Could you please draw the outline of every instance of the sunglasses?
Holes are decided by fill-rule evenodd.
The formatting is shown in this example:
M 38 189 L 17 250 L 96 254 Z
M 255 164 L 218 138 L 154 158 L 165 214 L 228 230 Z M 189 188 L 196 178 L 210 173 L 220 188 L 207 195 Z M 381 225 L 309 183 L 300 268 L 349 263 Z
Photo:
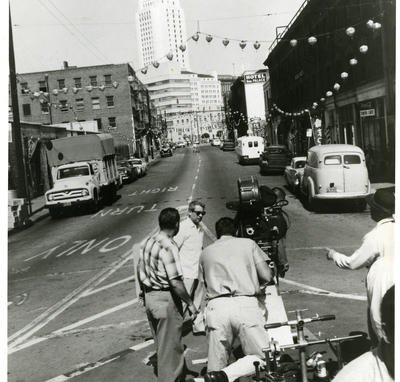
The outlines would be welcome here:
M 203 216 L 207 213 L 204 211 L 191 211 L 194 213 L 198 216 Z

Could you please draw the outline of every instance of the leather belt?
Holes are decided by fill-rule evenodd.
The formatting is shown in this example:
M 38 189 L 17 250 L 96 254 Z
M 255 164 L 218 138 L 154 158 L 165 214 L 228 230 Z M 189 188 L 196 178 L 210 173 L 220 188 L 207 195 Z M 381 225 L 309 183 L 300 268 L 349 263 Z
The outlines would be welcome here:
M 159 288 L 159 289 L 148 287 L 144 285 L 143 284 L 143 288 L 146 293 L 157 291 L 170 291 L 170 288 Z

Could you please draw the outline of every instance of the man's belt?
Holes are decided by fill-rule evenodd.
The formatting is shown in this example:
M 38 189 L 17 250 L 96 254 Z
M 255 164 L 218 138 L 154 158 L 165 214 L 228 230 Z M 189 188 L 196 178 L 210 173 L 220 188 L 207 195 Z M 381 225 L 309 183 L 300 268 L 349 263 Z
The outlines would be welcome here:
M 225 294 L 219 295 L 210 299 L 211 300 L 218 298 L 227 297 L 258 297 L 255 295 L 240 295 L 228 293 L 229 294 Z
M 144 292 L 147 293 L 157 291 L 170 291 L 170 288 L 156 288 L 150 287 L 143 285 Z

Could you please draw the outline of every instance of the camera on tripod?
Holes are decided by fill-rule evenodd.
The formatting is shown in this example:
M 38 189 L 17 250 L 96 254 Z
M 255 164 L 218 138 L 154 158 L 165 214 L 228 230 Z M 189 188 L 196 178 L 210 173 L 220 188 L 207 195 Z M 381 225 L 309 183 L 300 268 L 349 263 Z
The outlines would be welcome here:
M 237 226 L 237 236 L 251 239 L 255 241 L 260 247 L 270 258 L 273 265 L 276 270 L 275 274 L 283 277 L 288 268 L 287 261 L 283 261 L 279 253 L 279 241 L 285 237 L 288 227 L 288 221 L 287 216 L 281 209 L 288 204 L 283 190 L 279 188 L 273 188 L 263 185 L 260 186 L 256 177 L 252 176 L 250 178 L 242 179 L 238 179 L 238 186 L 239 200 L 226 203 L 227 208 L 236 211 L 235 221 Z

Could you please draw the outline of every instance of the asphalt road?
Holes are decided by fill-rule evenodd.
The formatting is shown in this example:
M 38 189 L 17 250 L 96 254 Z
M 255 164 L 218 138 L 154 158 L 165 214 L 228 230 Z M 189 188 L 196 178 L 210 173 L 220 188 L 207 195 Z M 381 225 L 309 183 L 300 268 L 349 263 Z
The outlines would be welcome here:
M 96 214 L 78 213 L 54 220 L 47 218 L 9 238 L 8 283 L 8 380 L 12 382 L 33 381 L 59 382 L 71 379 L 75 381 L 155 381 L 151 366 L 146 365 L 148 358 L 154 351 L 143 307 L 137 302 L 133 272 L 133 258 L 139 242 L 157 226 L 157 216 L 161 209 L 168 206 L 179 207 L 183 213 L 189 199 L 198 198 L 206 203 L 207 214 L 203 220 L 207 228 L 206 245 L 212 242 L 215 222 L 221 216 L 234 216 L 225 206 L 226 201 L 237 199 L 236 178 L 257 175 L 260 183 L 272 186 L 285 186 L 281 175 L 260 176 L 257 166 L 242 166 L 238 164 L 234 152 L 222 152 L 218 148 L 203 146 L 198 154 L 187 148 L 176 150 L 173 157 L 164 158 L 150 168 L 148 175 L 122 188 L 119 192 L 120 197 L 112 206 L 106 206 Z M 365 270 L 351 272 L 340 270 L 326 260 L 323 246 L 329 246 L 350 254 L 359 244 L 364 234 L 374 226 L 367 212 L 355 212 L 345 206 L 336 206 L 322 213 L 308 212 L 296 197 L 286 190 L 289 204 L 285 209 L 292 219 L 287 241 L 290 269 L 280 288 L 287 310 L 308 309 L 305 315 L 336 313 L 336 320 L 310 325 L 309 329 L 314 335 L 324 337 L 345 335 L 354 330 L 366 331 Z M 185 339 L 190 369 L 199 372 L 205 365 L 199 361 L 206 356 L 206 338 L 188 335 Z

